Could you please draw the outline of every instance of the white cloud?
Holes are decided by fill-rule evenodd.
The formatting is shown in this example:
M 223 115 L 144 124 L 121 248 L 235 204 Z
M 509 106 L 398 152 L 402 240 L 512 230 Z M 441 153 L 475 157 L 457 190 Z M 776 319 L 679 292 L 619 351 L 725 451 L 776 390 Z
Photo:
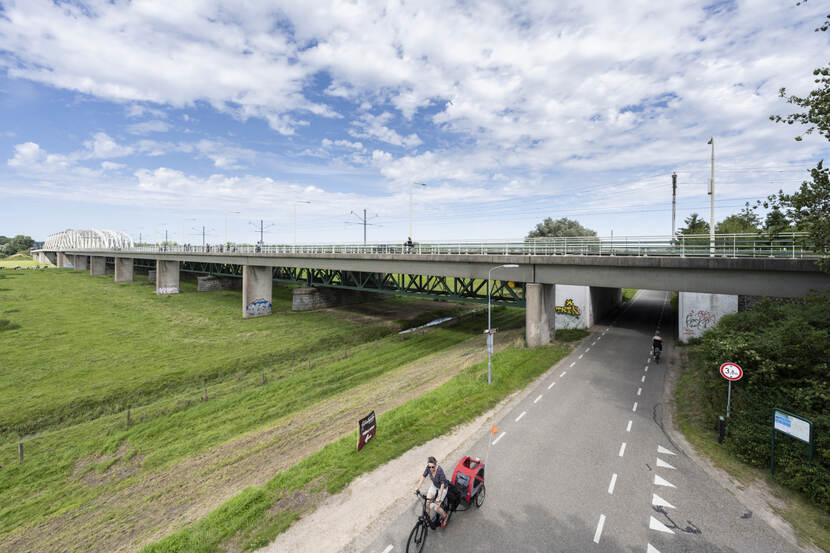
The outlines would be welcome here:
M 142 135 L 157 132 L 166 132 L 170 129 L 170 125 L 167 122 L 159 120 L 153 120 L 132 124 L 127 127 L 127 131 L 132 134 Z
M 88 152 L 85 157 L 90 158 L 114 158 L 128 156 L 134 152 L 133 148 L 126 146 L 122 146 L 116 143 L 114 139 L 104 132 L 98 132 L 93 135 L 93 139 L 84 142 L 84 146 L 87 148 Z
M 422 144 L 422 140 L 414 132 L 404 137 L 387 125 L 393 118 L 392 114 L 386 112 L 376 116 L 369 113 L 362 113 L 358 119 L 352 122 L 355 128 L 350 130 L 349 134 L 357 138 L 373 138 L 398 146 L 403 146 L 408 148 L 412 148 Z

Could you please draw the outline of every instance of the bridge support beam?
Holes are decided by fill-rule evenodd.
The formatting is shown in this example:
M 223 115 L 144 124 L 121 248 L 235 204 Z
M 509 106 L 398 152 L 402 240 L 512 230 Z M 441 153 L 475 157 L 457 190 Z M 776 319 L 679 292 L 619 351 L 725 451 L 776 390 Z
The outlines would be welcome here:
M 527 347 L 531 348 L 545 345 L 550 343 L 555 334 L 555 285 L 547 284 L 527 283 L 526 288 L 526 339 Z
M 94 276 L 105 275 L 106 273 L 106 258 L 101 256 L 90 256 L 89 259 L 90 271 L 90 275 Z
M 272 311 L 272 291 L 273 287 L 272 272 L 272 268 L 263 266 L 252 266 L 244 265 L 243 270 L 242 299 L 242 306 L 243 318 L 249 318 L 270 315 Z
M 54 252 L 40 252 L 43 257 L 42 261 L 45 263 L 50 264 L 57 266 L 57 254 Z
M 89 266 L 89 256 L 83 255 L 74 255 L 74 270 L 79 271 L 84 270 L 82 271 L 88 270 Z
M 69 256 L 62 252 L 57 252 L 57 264 L 58 268 L 68 267 L 73 264 L 70 261 Z
M 180 263 L 177 261 L 168 261 L 158 260 L 155 273 L 156 289 L 156 293 L 160 295 L 179 293 L 180 277 Z
M 115 269 L 114 282 L 131 282 L 134 278 L 134 258 L 127 258 L 115 257 Z

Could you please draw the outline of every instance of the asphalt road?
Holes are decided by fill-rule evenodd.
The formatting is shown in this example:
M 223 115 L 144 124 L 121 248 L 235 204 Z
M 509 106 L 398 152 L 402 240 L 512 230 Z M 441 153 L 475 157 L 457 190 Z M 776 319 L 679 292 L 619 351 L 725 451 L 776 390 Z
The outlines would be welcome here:
M 459 451 L 448 459 L 438 461 L 450 477 L 456 462 L 465 454 L 486 457 L 486 499 L 481 509 L 455 513 L 447 528 L 430 531 L 424 551 L 433 553 L 460 552 L 617 552 L 670 553 L 793 552 L 797 551 L 717 484 L 675 446 L 661 428 L 666 361 L 656 364 L 650 357 L 650 338 L 662 322 L 673 321 L 666 292 L 642 291 L 614 321 L 594 328 L 592 335 L 566 359 L 555 365 L 526 397 L 494 424 L 501 432 L 483 438 L 467 451 Z M 411 510 L 379 531 L 365 553 L 396 553 L 406 551 L 406 541 L 421 509 L 413 494 Z M 664 352 L 666 359 L 672 346 L 668 339 Z M 667 327 L 664 334 L 673 336 L 672 329 Z

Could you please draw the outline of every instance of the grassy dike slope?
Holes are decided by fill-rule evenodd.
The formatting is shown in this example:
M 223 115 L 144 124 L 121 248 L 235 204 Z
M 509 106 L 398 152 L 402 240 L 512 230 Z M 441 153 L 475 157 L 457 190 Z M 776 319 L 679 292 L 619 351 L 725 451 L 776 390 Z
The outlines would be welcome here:
M 0 445 L 0 551 L 130 551 L 201 518 L 248 486 L 259 486 L 349 431 L 368 405 L 390 410 L 434 387 L 483 356 L 480 331 L 487 318 L 481 311 L 448 326 L 398 337 L 394 320 L 423 318 L 427 310 L 460 313 L 471 309 L 444 303 L 390 299 L 356 315 L 353 309 L 291 314 L 289 291 L 275 288 L 275 316 L 241 321 L 239 292 L 191 293 L 193 285 L 185 283 L 183 295 L 157 298 L 149 285 L 140 282 L 116 284 L 109 278 L 64 270 L 7 272 L 0 274 L 0 317 L 10 322 L 2 331 L 0 386 L 4 398 L 1 425 L 8 429 Z M 493 315 L 497 325 L 520 334 L 524 311 L 500 308 Z M 24 439 L 26 461 L 16 463 L 17 432 L 34 427 L 38 434 Z M 125 426 L 124 405 L 131 405 L 132 426 Z M 425 373 L 443 377 L 428 379 L 429 387 L 419 387 Z M 209 401 L 200 401 L 204 381 L 208 385 Z M 29 423 L 23 412 L 36 415 L 38 424 Z

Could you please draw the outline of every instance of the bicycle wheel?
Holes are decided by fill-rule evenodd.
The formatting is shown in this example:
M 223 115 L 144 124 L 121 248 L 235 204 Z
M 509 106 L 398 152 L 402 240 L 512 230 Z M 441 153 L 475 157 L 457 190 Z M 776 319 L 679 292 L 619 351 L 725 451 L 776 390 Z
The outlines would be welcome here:
M 480 508 L 484 502 L 486 495 L 486 489 L 484 484 L 481 484 L 481 488 L 478 492 L 475 497 L 475 502 L 476 508 Z
M 413 527 L 408 539 L 406 550 L 407 553 L 419 553 L 423 550 L 427 535 L 428 527 L 420 521 Z

